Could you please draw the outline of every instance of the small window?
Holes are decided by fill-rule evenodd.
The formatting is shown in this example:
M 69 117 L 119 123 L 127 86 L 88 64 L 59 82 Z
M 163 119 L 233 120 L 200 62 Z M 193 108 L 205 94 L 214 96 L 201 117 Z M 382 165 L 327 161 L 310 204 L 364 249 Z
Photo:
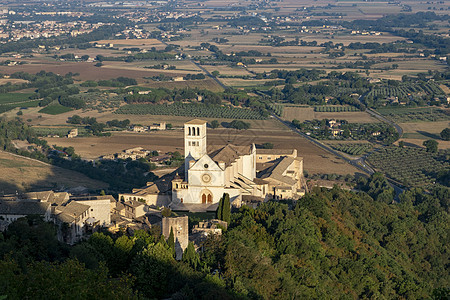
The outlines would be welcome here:
M 91 209 L 91 213 L 93 211 L 92 207 Z
M 210 166 L 208 164 L 204 164 L 204 168 L 206 169 Z

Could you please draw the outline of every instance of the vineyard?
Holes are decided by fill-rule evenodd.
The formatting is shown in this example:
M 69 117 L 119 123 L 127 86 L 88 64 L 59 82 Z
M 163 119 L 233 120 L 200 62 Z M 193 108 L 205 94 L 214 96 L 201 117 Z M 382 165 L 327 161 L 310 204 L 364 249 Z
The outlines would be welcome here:
M 401 123 L 416 122 L 426 122 L 443 121 L 450 120 L 450 111 L 436 108 L 429 107 L 427 108 L 384 108 L 376 109 L 379 113 L 391 119 L 395 122 Z
M 267 119 L 258 112 L 248 109 L 229 106 L 212 105 L 208 105 L 192 103 L 175 103 L 173 104 L 129 104 L 118 109 L 115 113 L 122 114 L 134 114 L 143 115 L 147 114 L 152 115 L 162 115 L 195 117 L 212 118 L 241 119 Z
M 337 144 L 331 145 L 332 148 L 338 151 L 340 151 L 346 153 L 350 155 L 357 156 L 361 155 L 371 150 L 374 147 L 370 144 L 364 143 L 360 143 L 356 144 Z
M 449 163 L 442 158 L 423 149 L 407 147 L 403 148 L 395 147 L 386 147 L 370 155 L 368 158 L 369 163 L 376 169 L 384 173 L 391 178 L 402 183 L 407 186 L 422 186 L 434 183 L 436 179 L 435 175 L 439 172 L 450 168 Z
M 413 84 L 411 83 L 403 84 L 397 87 L 377 87 L 371 90 L 367 95 L 367 97 L 374 97 L 372 98 L 381 97 L 397 97 L 400 99 L 405 99 L 409 96 L 413 94 L 439 95 L 443 95 L 445 94 L 439 86 L 432 82 L 427 83 L 417 83 Z
M 359 109 L 353 106 L 315 106 L 314 109 L 315 112 L 352 112 L 359 111 Z

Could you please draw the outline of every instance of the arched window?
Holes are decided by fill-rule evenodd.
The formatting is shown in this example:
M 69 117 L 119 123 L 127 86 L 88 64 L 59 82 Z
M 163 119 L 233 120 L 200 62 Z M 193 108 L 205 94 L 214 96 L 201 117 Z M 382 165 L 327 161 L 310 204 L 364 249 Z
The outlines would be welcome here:
M 188 127 L 188 134 L 190 137 L 191 133 L 191 127 Z
M 201 128 L 197 127 L 197 136 L 200 136 L 200 129 Z

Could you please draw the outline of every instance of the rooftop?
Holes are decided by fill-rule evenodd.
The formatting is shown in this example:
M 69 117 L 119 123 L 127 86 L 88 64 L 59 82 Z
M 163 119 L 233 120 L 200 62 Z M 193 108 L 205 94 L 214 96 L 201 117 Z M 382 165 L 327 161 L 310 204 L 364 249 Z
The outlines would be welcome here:
M 203 120 L 198 119 L 194 119 L 190 121 L 185 123 L 185 124 L 194 125 L 202 125 L 208 122 Z
M 25 201 L 4 201 L 0 200 L 0 214 L 7 215 L 34 215 L 32 214 L 40 215 L 44 215 L 49 208 L 51 204 L 43 202 Z
M 242 156 L 251 154 L 252 152 L 253 145 L 243 146 L 237 146 L 230 144 L 227 145 L 209 154 L 210 157 L 216 162 L 224 162 L 228 168 L 228 166 L 229 166 L 235 161 Z

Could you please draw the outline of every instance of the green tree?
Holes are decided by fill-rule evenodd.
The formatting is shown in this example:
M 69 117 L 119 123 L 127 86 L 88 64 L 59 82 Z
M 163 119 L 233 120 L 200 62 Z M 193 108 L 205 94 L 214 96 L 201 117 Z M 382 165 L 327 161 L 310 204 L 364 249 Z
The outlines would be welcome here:
M 273 143 L 267 142 L 262 145 L 263 149 L 273 149 L 274 146 Z
M 161 211 L 163 212 L 161 212 L 163 217 L 170 217 L 172 213 L 171 209 L 166 207 Z
M 423 142 L 423 146 L 425 146 L 427 151 L 427 152 L 436 153 L 438 150 L 438 142 L 435 140 L 428 140 Z
M 189 242 L 188 245 L 183 254 L 183 256 L 182 260 L 187 263 L 195 270 L 199 266 L 200 262 L 200 258 L 198 254 L 195 250 L 194 244 L 191 242 Z
M 441 138 L 445 141 L 449 141 L 450 139 L 450 128 L 446 128 L 442 130 L 440 134 Z
M 220 123 L 216 120 L 211 121 L 211 125 L 210 123 L 211 128 L 215 129 L 219 127 L 220 125 Z

